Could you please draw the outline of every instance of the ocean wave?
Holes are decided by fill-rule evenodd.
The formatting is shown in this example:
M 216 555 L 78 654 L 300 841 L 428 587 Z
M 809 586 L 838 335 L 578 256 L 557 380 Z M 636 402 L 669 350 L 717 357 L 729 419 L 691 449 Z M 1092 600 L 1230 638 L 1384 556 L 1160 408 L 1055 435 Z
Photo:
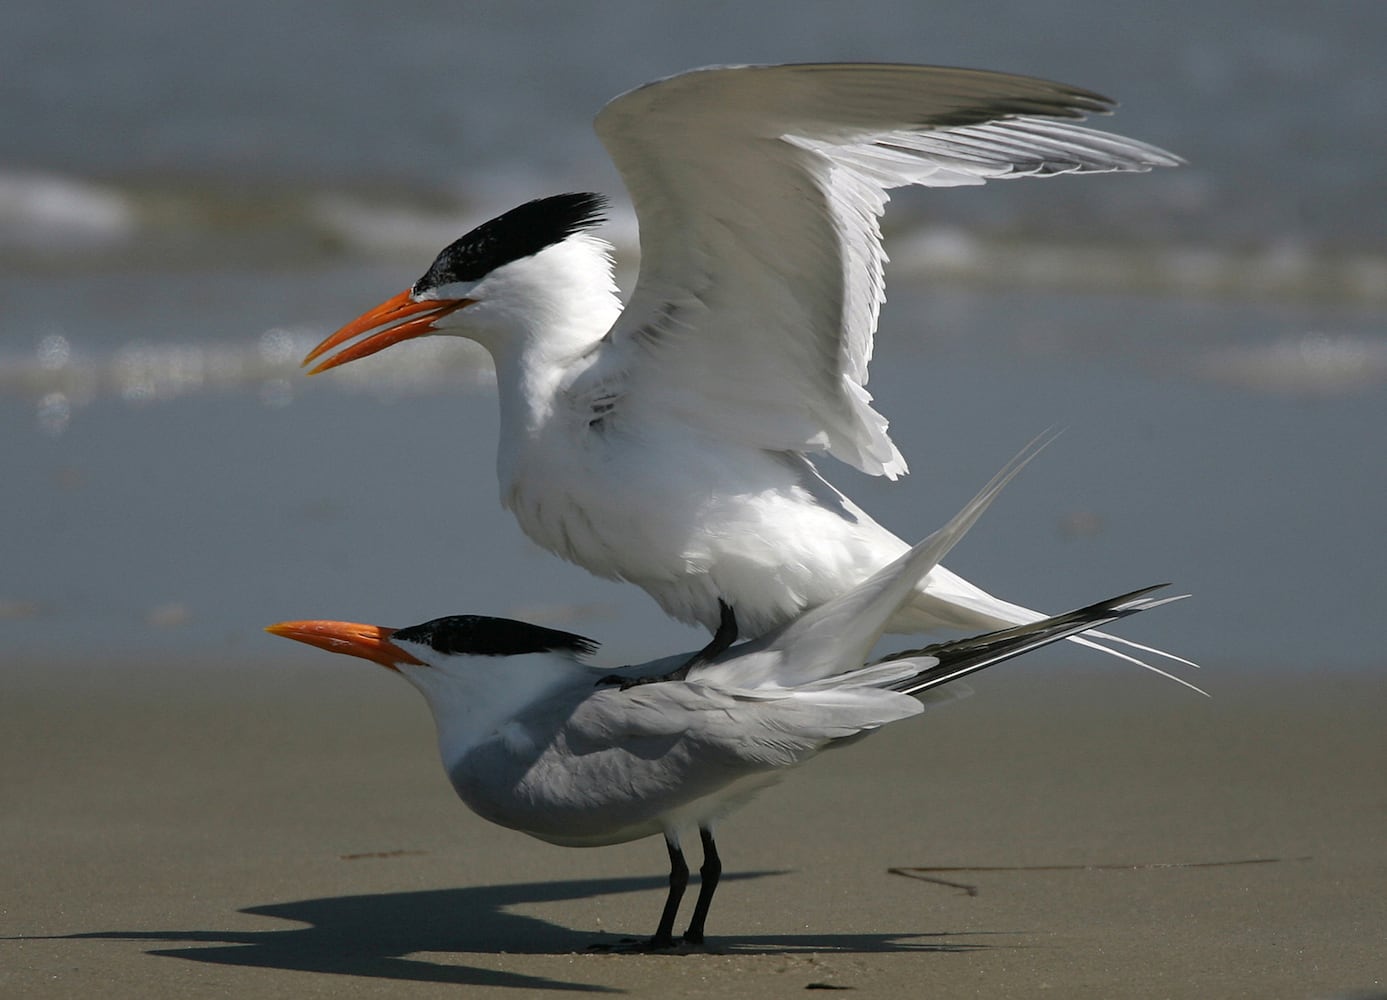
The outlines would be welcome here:
M 137 268 L 140 295 L 162 294 L 166 275 L 201 267 L 210 273 L 237 261 L 275 269 L 270 281 L 281 296 L 310 274 L 348 274 L 363 261 L 410 261 L 421 270 L 437 251 L 487 214 L 450 195 L 428 200 L 393 192 L 293 191 L 253 194 L 194 188 L 149 190 L 42 174 L 0 172 L 0 259 L 9 264 L 14 294 L 26 290 L 25 268 L 58 270 L 64 283 L 89 265 Z M 61 435 L 87 406 L 101 399 L 139 405 L 218 393 L 253 393 L 267 406 L 287 406 L 302 394 L 322 390 L 405 396 L 490 381 L 491 361 L 480 347 L 452 338 L 423 339 L 406 351 L 384 353 L 336 371 L 331 380 L 304 380 L 298 361 L 327 331 L 319 327 L 277 327 L 233 341 L 100 340 L 110 316 L 101 310 L 68 327 L 33 322 L 44 311 L 30 307 L 27 330 L 9 323 L 0 352 L 0 398 L 19 399 L 33 408 L 33 427 L 44 434 Z M 1145 243 L 1080 245 L 921 224 L 888 232 L 891 286 L 956 286 L 1075 291 L 1124 291 L 1155 295 L 1227 298 L 1251 303 L 1309 301 L 1377 307 L 1387 302 L 1387 256 L 1322 253 L 1286 241 L 1256 249 Z M 1253 345 L 1203 346 L 1183 369 L 1195 378 L 1243 390 L 1308 395 L 1348 394 L 1387 383 L 1387 343 L 1365 333 L 1312 330 Z M 636 224 L 629 210 L 618 206 L 603 233 L 616 244 L 622 282 L 629 289 L 638 255 Z
M 32 353 L 0 356 L 0 396 L 30 401 L 34 408 L 34 429 L 53 437 L 65 432 L 82 409 L 97 401 L 114 400 L 135 406 L 222 393 L 254 393 L 266 407 L 289 406 L 301 394 L 319 388 L 388 397 L 426 393 L 464 385 L 489 385 L 493 370 L 489 355 L 477 345 L 452 338 L 421 340 L 409 352 L 386 352 L 342 368 L 330 381 L 308 382 L 299 361 L 321 338 L 324 331 L 274 328 L 251 341 L 203 344 L 132 341 L 108 352 L 84 352 L 61 333 L 42 336 Z
M 494 370 L 489 355 L 476 344 L 457 338 L 425 338 L 413 343 L 408 351 L 387 351 L 334 371 L 332 379 L 307 380 L 299 361 L 321 338 L 323 330 L 275 328 L 247 341 L 204 344 L 132 341 L 106 352 L 83 351 L 62 334 L 46 334 L 28 354 L 0 354 L 0 398 L 20 399 L 32 407 L 34 430 L 51 437 L 65 433 L 83 409 L 100 400 L 140 406 L 222 394 L 253 395 L 263 406 L 286 407 L 308 392 L 329 391 L 393 398 L 492 386 Z M 1350 332 L 1312 331 L 1263 342 L 1213 346 L 1186 352 L 1175 368 L 1195 379 L 1255 394 L 1328 398 L 1352 395 L 1387 385 L 1387 340 Z
M 1288 301 L 1325 300 L 1363 304 L 1387 304 L 1387 256 L 1322 252 L 1286 241 L 1254 249 L 1138 244 L 1119 246 L 1108 244 L 1083 245 L 989 238 L 953 228 L 934 228 L 907 235 L 891 243 L 891 278 L 1046 289 L 1101 289 L 1189 296 Z
M 306 223 L 320 229 L 354 251 L 368 253 L 424 256 L 436 252 L 452 242 L 475 225 L 476 219 L 455 207 L 432 210 L 419 207 L 385 203 L 339 194 L 321 194 L 310 201 Z
M 0 258 L 13 267 L 59 268 L 75 257 L 85 264 L 123 264 L 135 253 L 142 267 L 218 267 L 238 260 L 305 268 L 331 266 L 345 259 L 411 260 L 422 270 L 435 253 L 489 214 L 478 199 L 439 193 L 429 196 L 392 192 L 271 190 L 250 192 L 212 187 L 127 188 L 52 175 L 0 173 Z M 1036 232 L 1005 235 L 922 222 L 909 226 L 887 215 L 890 280 L 1027 288 L 1127 290 L 1186 296 L 1289 300 L 1330 300 L 1373 305 L 1387 303 L 1387 255 L 1326 250 L 1283 239 L 1256 246 L 1174 245 L 1134 233 L 1131 241 L 1084 244 L 1048 239 Z M 631 274 L 639 253 L 635 216 L 621 203 L 613 207 L 603 235 L 615 245 L 624 274 Z M 547 190 L 554 186 L 538 178 L 517 188 Z M 491 207 L 511 201 L 486 200 Z
M 1269 343 L 1228 346 L 1207 351 L 1194 365 L 1195 373 L 1204 380 L 1240 389 L 1269 394 L 1311 397 L 1331 397 L 1356 393 L 1387 384 L 1387 342 L 1353 334 L 1313 331 L 1304 334 L 1279 338 Z
M 0 250 L 26 250 L 47 253 L 109 249 L 128 243 L 137 233 L 136 210 L 128 194 L 112 187 L 56 175 L 36 173 L 0 173 Z

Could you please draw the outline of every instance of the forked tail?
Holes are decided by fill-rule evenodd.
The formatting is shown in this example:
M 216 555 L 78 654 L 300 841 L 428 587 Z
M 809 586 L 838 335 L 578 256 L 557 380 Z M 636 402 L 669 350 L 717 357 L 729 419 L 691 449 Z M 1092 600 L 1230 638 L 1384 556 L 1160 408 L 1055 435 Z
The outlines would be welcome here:
M 897 661 L 930 659 L 936 662 L 912 675 L 889 685 L 892 690 L 918 696 L 931 689 L 1054 642 L 1068 638 L 1131 615 L 1182 599 L 1185 595 L 1156 599 L 1147 595 L 1168 585 L 1161 584 L 1134 591 L 1069 612 L 1030 623 L 962 639 L 938 643 L 920 648 L 898 652 L 876 661 L 882 665 Z M 1202 694 L 1208 694 L 1186 682 L 1180 682 Z

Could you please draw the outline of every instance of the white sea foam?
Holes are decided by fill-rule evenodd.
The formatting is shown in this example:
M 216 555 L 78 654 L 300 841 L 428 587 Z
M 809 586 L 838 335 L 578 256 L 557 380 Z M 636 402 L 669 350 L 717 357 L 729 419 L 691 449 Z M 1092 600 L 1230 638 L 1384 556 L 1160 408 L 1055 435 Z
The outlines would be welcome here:
M 0 173 L 0 249 L 48 252 L 109 247 L 129 241 L 138 229 L 136 212 L 130 198 L 118 190 L 88 181 L 41 173 Z
M 1313 396 L 1336 396 L 1354 393 L 1387 384 L 1387 339 L 1370 339 L 1364 336 L 1316 331 L 1263 344 L 1228 346 L 1209 352 L 1195 362 L 1196 373 L 1207 380 L 1242 389 L 1277 394 Z
M 479 223 L 532 195 L 563 188 L 551 179 L 527 175 L 508 184 L 482 178 L 465 191 L 433 193 L 431 200 L 387 190 L 333 191 L 199 187 L 146 190 L 48 174 L 0 172 L 0 250 L 21 266 L 31 258 L 48 268 L 71 253 L 89 264 L 94 253 L 119 264 L 136 244 L 143 265 L 153 267 L 224 266 L 232 258 L 265 263 L 282 254 L 280 266 L 307 268 L 330 266 L 343 258 L 411 260 L 422 270 L 437 252 Z M 941 223 L 910 225 L 887 216 L 887 248 L 891 259 L 890 280 L 1046 289 L 1097 289 L 1230 298 L 1333 301 L 1374 305 L 1387 303 L 1387 253 L 1314 247 L 1286 236 L 1251 245 L 1170 243 L 1136 230 L 1092 244 L 1051 239 L 1023 227 L 1008 234 Z M 600 234 L 615 245 L 623 283 L 629 287 L 639 255 L 638 228 L 624 196 L 616 196 Z
M 367 200 L 340 194 L 324 194 L 312 199 L 309 210 L 312 220 L 325 231 L 355 251 L 368 253 L 432 255 L 473 227 L 479 220 L 456 210 L 427 209 Z
M 1317 252 L 1287 240 L 1252 249 L 1143 243 L 1089 245 L 997 239 L 956 229 L 935 227 L 889 240 L 892 280 L 913 279 L 981 285 L 1000 284 L 1015 287 L 1136 291 L 1180 295 L 1283 300 L 1326 300 L 1371 304 L 1387 303 L 1387 255 Z
M 251 391 L 268 407 L 283 407 L 293 402 L 296 394 L 321 388 L 380 396 L 409 396 L 465 385 L 488 385 L 492 369 L 489 356 L 478 346 L 452 338 L 421 340 L 408 351 L 386 352 L 335 371 L 331 378 L 307 381 L 299 361 L 326 331 L 274 328 L 246 342 L 168 343 L 134 340 L 106 352 L 81 351 L 63 334 L 42 336 L 31 354 L 0 354 L 0 394 L 33 401 L 36 429 L 53 437 L 65 432 L 84 407 L 100 399 L 115 399 L 134 406 L 161 403 L 185 397 Z

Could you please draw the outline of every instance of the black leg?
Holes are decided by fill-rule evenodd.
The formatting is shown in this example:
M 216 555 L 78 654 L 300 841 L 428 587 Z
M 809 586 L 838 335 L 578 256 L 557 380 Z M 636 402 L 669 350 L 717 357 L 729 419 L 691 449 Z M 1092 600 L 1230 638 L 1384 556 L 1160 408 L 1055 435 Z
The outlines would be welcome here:
M 718 628 L 708 644 L 668 677 L 672 679 L 683 679 L 692 668 L 713 661 L 735 643 L 739 632 L 734 611 L 729 605 L 720 598 L 718 602 L 720 611 L 720 620 Z
M 736 642 L 739 632 L 733 609 L 719 598 L 720 622 L 717 630 L 707 645 L 688 659 L 684 664 L 667 674 L 658 676 L 630 679 L 614 674 L 606 675 L 598 681 L 596 686 L 615 684 L 623 690 L 642 685 L 684 679 L 692 668 L 713 661 Z
M 669 890 L 657 931 L 649 942 L 650 949 L 674 947 L 674 940 L 672 934 L 675 918 L 689 878 L 689 871 L 682 851 L 676 841 L 666 834 L 666 844 L 671 867 L 669 882 Z
M 717 887 L 722 869 L 720 860 L 711 830 L 705 827 L 700 827 L 700 834 L 704 855 L 703 865 L 700 869 L 701 883 L 692 918 L 684 937 L 685 942 L 703 944 L 706 919 L 714 893 Z

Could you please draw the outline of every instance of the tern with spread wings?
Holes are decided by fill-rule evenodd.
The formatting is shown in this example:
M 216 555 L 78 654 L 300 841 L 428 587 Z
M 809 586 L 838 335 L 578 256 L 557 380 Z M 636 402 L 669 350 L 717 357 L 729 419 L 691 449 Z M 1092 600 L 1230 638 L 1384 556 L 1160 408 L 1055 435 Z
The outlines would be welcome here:
M 454 335 L 480 342 L 494 358 L 500 398 L 498 465 L 501 500 L 534 542 L 600 576 L 637 583 L 676 619 L 717 629 L 722 600 L 734 608 L 744 634 L 759 635 L 863 582 L 910 548 L 825 480 L 815 463 L 828 456 L 869 474 L 896 478 L 908 470 L 865 386 L 884 285 L 884 253 L 878 222 L 892 187 L 973 185 L 996 179 L 1152 169 L 1180 161 L 1154 146 L 1076 124 L 1087 115 L 1111 110 L 1110 100 L 1076 87 L 1002 73 L 909 65 L 841 64 L 699 69 L 637 88 L 607 104 L 595 127 L 627 184 L 639 223 L 642 256 L 638 280 L 624 309 L 614 284 L 610 248 L 593 233 L 605 207 L 598 194 L 564 194 L 527 203 L 485 223 L 444 249 L 418 282 L 324 340 L 306 359 L 318 373 L 420 335 Z M 994 628 L 1036 621 L 1041 614 L 997 598 L 937 565 L 887 624 L 891 631 Z

